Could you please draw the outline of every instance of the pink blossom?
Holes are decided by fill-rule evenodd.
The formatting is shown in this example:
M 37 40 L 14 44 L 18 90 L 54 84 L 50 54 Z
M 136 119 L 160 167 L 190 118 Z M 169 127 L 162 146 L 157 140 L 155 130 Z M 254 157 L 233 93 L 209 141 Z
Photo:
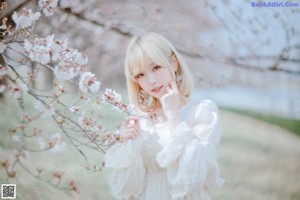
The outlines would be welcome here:
M 20 12 L 19 13 L 15 12 L 13 13 L 12 17 L 14 21 L 16 24 L 16 29 L 20 29 L 26 28 L 32 25 L 35 21 L 39 19 L 40 15 L 40 12 L 33 13 L 31 9 L 22 8 L 24 9 Z
M 82 116 L 80 116 L 78 120 L 78 123 L 86 129 L 89 130 L 93 131 L 97 131 L 101 129 L 100 127 L 102 126 L 98 126 L 97 122 L 96 121 L 96 120 Z
M 54 39 L 54 35 L 51 35 L 45 38 L 36 38 L 32 41 L 28 40 L 25 40 L 24 46 L 26 50 L 29 54 L 31 60 L 39 62 L 43 64 L 47 64 L 51 62 L 51 61 L 55 62 L 54 75 L 59 79 L 68 80 L 72 79 L 82 73 L 83 69 L 83 65 L 87 64 L 88 60 L 87 57 L 83 56 L 77 49 L 68 48 L 68 40 L 62 41 Z
M 29 151 L 25 150 L 20 151 L 22 152 L 17 151 L 13 153 L 15 155 L 12 155 L 21 161 L 24 161 L 25 159 L 29 159 L 30 153 L 29 155 Z
M 20 83 L 22 84 L 17 84 L 9 87 L 9 95 L 14 96 L 16 98 L 22 97 L 21 96 L 22 94 L 28 91 L 29 91 L 29 90 L 26 84 Z
M 52 16 L 54 12 L 53 13 L 53 9 L 57 7 L 58 3 L 58 0 L 39 0 L 39 8 L 43 10 L 44 14 L 47 16 Z
M 123 111 L 129 113 L 132 111 L 132 107 L 134 107 L 130 105 L 126 105 L 126 104 L 122 102 L 122 98 L 120 94 L 116 93 L 114 90 L 107 88 L 103 95 L 102 94 L 102 99 L 104 103 L 108 103 L 113 105 L 118 111 Z
M 78 75 L 75 69 L 70 67 L 65 67 L 55 66 L 54 70 L 54 74 L 56 78 L 64 80 L 70 80 L 77 76 Z
M 6 88 L 6 86 L 4 85 L 0 85 L 0 95 L 2 92 L 3 94 Z
M 106 88 L 105 92 L 104 93 L 103 98 L 104 102 L 109 103 L 111 103 L 111 101 L 120 101 L 122 100 L 122 96 L 115 91 L 109 88 Z
M 65 49 L 61 54 L 59 57 L 58 63 L 56 67 L 55 66 L 55 71 L 54 71 L 57 78 L 65 80 L 69 80 L 75 77 L 80 74 L 83 70 L 82 66 L 86 64 L 87 64 L 88 60 L 87 57 L 83 56 L 78 50 L 74 49 Z
M 65 149 L 66 143 L 67 142 L 63 142 L 63 137 L 58 133 L 56 134 L 54 134 L 50 136 L 48 141 L 49 143 L 52 148 L 50 150 L 51 153 L 57 153 L 61 152 Z
M 43 64 L 48 64 L 51 60 L 50 54 L 51 50 L 51 43 L 52 45 L 54 35 L 52 35 L 45 38 L 35 38 L 35 40 L 33 41 L 25 40 L 24 46 L 26 50 L 27 51 L 29 52 L 29 56 L 31 60 L 39 62 Z
M 52 55 L 52 60 L 55 62 L 57 62 L 62 55 L 62 52 L 67 50 L 68 48 L 68 39 L 66 39 L 62 41 L 60 40 L 53 40 L 51 43 L 51 47 L 52 47 L 51 51 Z
M 48 117 L 49 117 L 55 113 L 55 109 L 54 109 L 53 105 L 49 104 L 45 105 L 40 101 L 36 101 L 35 104 L 35 109 L 39 111 L 39 113 L 40 111 L 42 115 L 41 116 L 45 118 Z
M 96 93 L 100 88 L 100 82 L 96 79 L 95 75 L 90 72 L 86 72 L 82 74 L 79 83 L 79 87 L 82 92 L 87 92 L 89 90 L 94 93 Z
M 58 133 L 57 133 L 49 136 L 49 137 L 46 141 L 42 138 L 38 138 L 37 142 L 41 150 L 48 148 L 50 148 L 50 152 L 53 153 L 59 153 L 63 151 L 64 150 L 67 143 L 65 142 L 63 142 L 63 137 Z
M 0 65 L 0 77 L 5 75 L 9 72 L 8 71 L 7 67 L 3 66 Z
M 80 107 L 76 106 L 73 106 L 69 108 L 69 111 L 73 113 L 82 114 L 84 113 L 82 112 Z

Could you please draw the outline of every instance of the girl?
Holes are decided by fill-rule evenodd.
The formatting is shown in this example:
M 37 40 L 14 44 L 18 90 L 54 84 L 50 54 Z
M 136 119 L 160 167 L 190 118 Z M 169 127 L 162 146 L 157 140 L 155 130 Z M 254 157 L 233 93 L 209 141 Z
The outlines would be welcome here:
M 125 71 L 130 103 L 134 105 L 137 113 L 137 117 L 129 117 L 125 119 L 122 135 L 125 142 L 116 144 L 106 153 L 105 160 L 106 166 L 114 169 L 110 182 L 110 186 L 113 197 L 119 200 L 171 200 L 175 199 L 188 200 L 209 200 L 214 189 L 222 184 L 222 179 L 219 178 L 219 169 L 217 161 L 216 148 L 220 141 L 219 118 L 218 110 L 215 104 L 210 100 L 198 101 L 191 99 L 192 81 L 192 75 L 183 59 L 170 42 L 160 35 L 154 33 L 150 33 L 133 38 L 127 49 L 125 63 Z

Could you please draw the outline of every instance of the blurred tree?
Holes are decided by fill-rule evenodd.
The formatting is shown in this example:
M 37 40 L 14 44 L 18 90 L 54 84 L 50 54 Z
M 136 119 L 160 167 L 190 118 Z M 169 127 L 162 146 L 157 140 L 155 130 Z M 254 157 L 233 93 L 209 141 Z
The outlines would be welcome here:
M 300 18 L 299 6 L 289 7 L 253 7 L 250 1 L 235 2 L 231 1 L 213 1 L 209 2 L 205 0 L 199 1 L 189 0 L 184 2 L 180 1 L 146 1 L 130 0 L 126 1 L 64 0 L 59 0 L 59 10 L 54 18 L 48 18 L 36 25 L 35 29 L 37 33 L 44 35 L 54 32 L 59 38 L 68 38 L 73 45 L 88 55 L 92 69 L 104 83 L 111 84 L 115 81 L 124 82 L 122 65 L 126 47 L 129 37 L 133 35 L 151 31 L 158 32 L 170 39 L 175 45 L 187 58 L 196 76 L 196 80 L 201 80 L 201 84 L 207 83 L 211 85 L 221 85 L 234 82 L 242 82 L 250 84 L 260 84 L 261 80 L 253 78 L 243 78 L 250 73 L 264 77 L 275 72 L 281 72 L 289 74 L 293 77 L 300 74 L 299 61 L 299 52 L 300 42 L 298 37 L 300 30 L 296 23 Z M 11 8 L 9 13 L 35 1 L 12 1 Z

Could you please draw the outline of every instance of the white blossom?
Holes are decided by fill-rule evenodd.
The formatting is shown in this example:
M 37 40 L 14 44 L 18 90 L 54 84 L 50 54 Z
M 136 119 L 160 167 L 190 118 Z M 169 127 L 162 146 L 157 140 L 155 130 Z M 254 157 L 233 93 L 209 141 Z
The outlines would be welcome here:
M 51 36 L 47 36 L 47 38 L 35 38 L 34 41 L 25 40 L 24 46 L 26 50 L 27 51 L 29 52 L 29 56 L 31 60 L 39 62 L 43 64 L 48 64 L 51 60 L 51 47 L 53 43 L 54 35 L 49 35 Z
M 52 16 L 54 14 L 53 9 L 57 7 L 58 5 L 58 0 L 39 0 L 39 8 L 43 10 L 44 14 L 47 16 Z
M 56 78 L 64 80 L 70 80 L 77 76 L 78 75 L 75 70 L 74 68 L 64 68 L 57 66 L 55 66 L 54 70 L 54 74 Z
M 82 55 L 77 49 L 65 49 L 64 53 L 63 51 L 62 54 L 61 59 L 59 63 L 60 66 L 70 65 L 71 64 L 75 66 L 80 66 L 84 65 L 88 63 L 88 59 L 87 57 Z
M 83 70 L 82 66 L 88 63 L 88 59 L 75 49 L 68 48 L 68 40 L 63 41 L 54 39 L 54 35 L 50 35 L 45 38 L 35 38 L 33 41 L 25 40 L 24 46 L 29 55 L 31 60 L 39 62 L 43 64 L 49 64 L 52 60 L 56 64 L 54 68 L 54 74 L 58 79 L 67 80 L 72 79 L 80 74 Z
M 67 143 L 66 142 L 62 142 L 62 143 L 55 145 L 52 149 L 51 147 L 50 152 L 55 154 L 58 153 L 63 152 L 65 149 L 65 147 Z
M 89 90 L 94 93 L 96 93 L 100 88 L 100 82 L 96 79 L 95 75 L 90 72 L 86 72 L 82 74 L 79 83 L 79 87 L 82 92 L 87 92 Z
M 102 101 L 105 103 L 109 103 L 115 105 L 117 103 L 122 101 L 122 99 L 121 95 L 116 92 L 113 90 L 109 88 L 106 88 L 106 89 L 103 95 L 102 96 Z
M 122 96 L 113 90 L 108 88 L 107 88 L 103 95 L 102 94 L 102 99 L 103 103 L 111 104 L 112 105 L 119 111 L 124 111 L 128 113 L 132 112 L 133 105 L 128 105 L 122 102 Z
M 52 44 L 52 59 L 54 62 L 58 61 L 61 56 L 62 56 L 62 52 L 67 50 L 68 46 L 68 39 L 66 39 L 62 41 L 58 40 L 55 40 Z
M 48 148 L 50 148 L 50 152 L 53 153 L 58 153 L 62 152 L 67 144 L 66 142 L 63 142 L 63 137 L 58 133 L 50 135 L 48 139 L 46 140 L 43 138 L 38 138 L 37 142 L 41 150 Z
M 24 39 L 24 48 L 28 51 L 30 51 L 33 46 L 33 43 L 32 43 L 26 39 L 25 41 Z
M 8 71 L 7 67 L 3 66 L 0 65 L 0 77 L 5 75 L 9 72 Z
M 80 125 L 85 127 L 86 125 L 87 127 L 87 118 L 83 117 L 85 116 L 80 116 L 78 119 L 79 126 Z
M 37 51 L 34 57 L 34 60 L 43 64 L 48 64 L 50 61 L 50 55 L 46 52 L 39 51 L 38 53 Z
M 80 107 L 76 106 L 71 106 L 69 109 L 70 112 L 79 114 L 83 114 L 83 112 L 82 112 Z
M 34 106 L 36 110 L 39 110 L 37 111 L 41 112 L 41 116 L 45 118 L 48 117 L 49 117 L 55 113 L 55 109 L 54 109 L 53 105 L 49 104 L 45 105 L 40 101 L 36 101 L 35 104 L 35 106 Z
M 0 95 L 2 92 L 3 94 L 6 88 L 6 86 L 4 85 L 0 85 Z
M 17 84 L 10 87 L 9 88 L 9 95 L 14 96 L 16 98 L 22 97 L 21 96 L 22 94 L 28 91 L 29 91 L 29 90 L 26 84 L 22 83 L 21 84 Z
M 13 13 L 12 18 L 16 24 L 16 29 L 25 28 L 29 27 L 30 26 L 37 20 L 38 20 L 41 15 L 40 16 L 40 12 L 33 13 L 31 9 L 22 8 L 24 9 L 20 12 L 19 13 L 15 12 Z
M 76 63 L 79 65 L 84 65 L 88 63 L 88 58 L 84 56 L 79 52 L 77 50 L 72 52 L 73 54 L 75 64 Z
M 98 127 L 101 127 L 97 124 L 96 120 L 89 118 L 83 117 L 85 116 L 80 116 L 78 119 L 78 121 L 79 125 L 83 127 L 84 129 L 93 131 L 97 131 L 101 128 Z
M 56 133 L 58 134 L 54 134 L 49 137 L 49 142 L 51 143 L 52 147 L 50 150 L 51 153 L 59 153 L 63 151 L 64 151 L 66 144 L 66 142 L 63 142 L 63 138 L 60 134 Z

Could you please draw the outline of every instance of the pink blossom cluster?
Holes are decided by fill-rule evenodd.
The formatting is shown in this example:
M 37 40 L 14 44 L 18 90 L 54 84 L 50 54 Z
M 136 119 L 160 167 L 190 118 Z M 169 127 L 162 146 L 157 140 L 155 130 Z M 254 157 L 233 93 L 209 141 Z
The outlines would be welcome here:
M 4 77 L 4 74 L 5 76 L 8 72 L 8 71 L 7 67 L 0 65 L 0 78 Z
M 50 148 L 50 152 L 53 153 L 59 153 L 63 151 L 64 151 L 65 147 L 67 143 L 65 142 L 63 142 L 63 137 L 59 134 L 58 133 L 50 135 L 48 139 L 46 140 L 43 138 L 39 138 L 37 142 L 41 150 L 45 149 Z
M 45 118 L 52 116 L 55 112 L 54 106 L 51 104 L 45 104 L 40 101 L 36 101 L 35 104 L 35 109 L 39 111 L 40 112 L 42 117 Z
M 50 35 L 45 38 L 36 38 L 33 40 L 25 40 L 24 46 L 27 52 L 30 59 L 45 65 L 52 63 L 55 63 L 54 69 L 54 73 L 57 78 L 65 80 L 70 80 L 82 73 L 84 70 L 83 66 L 88 62 L 88 58 L 84 56 L 76 49 L 68 48 L 68 40 L 63 41 L 54 39 L 54 35 Z
M 79 87 L 82 92 L 87 92 L 89 90 L 94 93 L 98 92 L 98 91 L 100 88 L 101 83 L 96 79 L 95 75 L 90 72 L 86 72 L 81 75 L 79 83 Z
M 41 15 L 40 12 L 32 12 L 32 10 L 31 9 L 23 8 L 20 13 L 15 12 L 13 13 L 12 18 L 16 24 L 16 29 L 23 29 L 29 27 L 36 21 L 40 18 Z
M 8 169 L 8 165 L 17 161 L 21 163 L 25 159 L 29 158 L 29 152 L 40 152 L 49 150 L 52 153 L 58 153 L 64 151 L 66 144 L 59 133 L 53 134 L 49 137 L 45 136 L 49 130 L 36 119 L 43 118 L 50 118 L 46 119 L 50 126 L 55 124 L 69 141 L 81 154 L 85 156 L 84 151 L 81 150 L 77 144 L 84 145 L 100 152 L 104 153 L 113 143 L 123 141 L 119 133 L 114 128 L 106 130 L 99 121 L 103 116 L 97 112 L 102 107 L 103 103 L 108 103 L 112 105 L 119 111 L 131 114 L 132 110 L 132 106 L 123 103 L 121 95 L 110 89 L 107 89 L 102 96 L 97 94 L 100 90 L 101 84 L 93 73 L 86 70 L 86 66 L 88 58 L 75 49 L 69 47 L 68 40 L 57 40 L 54 35 L 49 35 L 45 37 L 39 37 L 33 36 L 31 27 L 40 17 L 42 12 L 47 16 L 51 16 L 58 4 L 58 0 L 39 0 L 38 4 L 40 12 L 35 12 L 30 9 L 25 8 L 19 11 L 13 13 L 12 18 L 16 24 L 15 28 L 7 24 L 7 18 L 4 18 L 0 27 L 2 30 L 1 34 L 4 39 L 0 41 L 0 52 L 6 63 L 0 66 L 0 94 L 4 93 L 6 89 L 9 95 L 15 97 L 20 107 L 20 122 L 8 130 L 12 133 L 12 140 L 18 144 L 18 151 L 12 162 L 5 160 L 0 163 L 7 172 L 7 176 L 12 178 L 17 177 L 17 172 L 15 168 Z M 42 73 L 51 69 L 55 77 L 51 86 L 45 90 L 41 90 L 34 85 Z M 17 54 L 23 56 L 19 59 L 12 58 L 7 54 L 13 51 Z M 79 191 L 75 181 L 71 181 L 69 187 L 74 191 Z M 60 172 L 55 172 L 53 176 L 60 180 L 64 174 Z M 32 101 L 32 96 L 35 100 L 33 108 L 28 108 L 28 100 Z M 71 133 L 79 133 L 83 135 L 85 139 L 80 140 Z M 16 50 L 10 43 L 18 43 Z M 44 169 L 38 168 L 39 176 Z M 75 97 L 73 91 L 75 84 L 76 88 Z M 72 87 L 63 84 L 71 83 Z M 28 67 L 32 67 L 31 71 L 27 71 Z M 78 96 L 77 87 L 80 91 Z M 37 63 L 31 65 L 32 61 Z M 105 165 L 102 163 L 100 169 Z M 121 127 L 114 127 L 118 130 Z M 30 143 L 33 139 L 35 143 Z M 31 144 L 37 145 L 32 147 Z M 24 45 L 24 49 L 20 48 Z M 10 63 L 11 60 L 15 61 Z
M 12 25 L 8 24 L 7 25 L 8 18 L 6 17 L 5 16 L 2 20 L 2 25 L 0 27 L 1 31 L 0 32 L 3 37 L 7 35 L 7 34 L 11 32 L 12 28 Z M 6 47 L 6 45 L 5 45 L 2 43 L 1 42 L 0 53 L 3 53 Z
M 16 24 L 16 29 L 22 29 L 30 27 L 35 22 L 40 18 L 41 14 L 40 12 L 34 12 L 30 9 L 24 8 L 19 12 L 14 12 L 12 16 L 13 19 Z M 40 8 L 47 17 L 54 15 L 54 10 L 58 5 L 58 0 L 39 0 L 38 2 L 39 10 Z
M 102 126 L 99 125 L 95 119 L 82 116 L 80 116 L 78 120 L 78 123 L 83 127 L 84 127 L 85 130 L 93 131 L 95 131 L 93 132 L 98 131 L 102 129 Z
M 44 14 L 48 17 L 53 15 L 54 13 L 54 7 L 55 9 L 58 5 L 58 0 L 39 0 L 38 4 L 40 9 L 43 10 Z
M 81 115 L 85 113 L 81 110 L 81 108 L 80 107 L 76 106 L 71 106 L 69 109 L 69 110 L 71 113 L 75 113 Z
M 122 102 L 122 98 L 121 95 L 114 91 L 114 90 L 107 88 L 102 96 L 102 99 L 104 103 L 108 103 L 113 105 L 117 110 L 122 111 L 126 113 L 131 113 L 132 111 L 132 106 L 130 105 L 128 105 Z
M 19 83 L 21 84 L 15 84 L 8 87 L 9 91 L 9 95 L 14 97 L 15 98 L 19 98 L 25 93 L 29 91 L 29 89 L 27 85 L 23 83 Z

